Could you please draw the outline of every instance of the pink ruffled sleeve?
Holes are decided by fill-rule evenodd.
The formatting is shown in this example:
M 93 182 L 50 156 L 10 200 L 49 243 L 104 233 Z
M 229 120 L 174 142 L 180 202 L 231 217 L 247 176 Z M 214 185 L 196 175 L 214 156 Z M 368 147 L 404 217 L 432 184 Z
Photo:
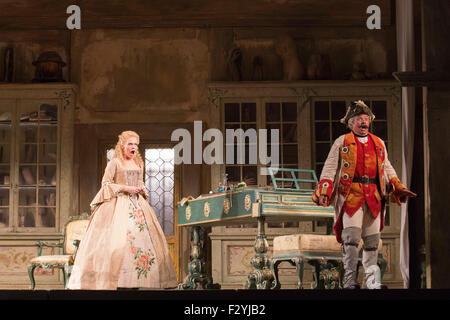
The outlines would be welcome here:
M 121 192 L 123 185 L 115 184 L 114 178 L 116 173 L 117 165 L 117 160 L 113 158 L 107 165 L 102 181 L 102 186 L 92 201 L 90 205 L 92 210 L 93 209 L 104 202 L 108 201 L 117 196 L 119 192 Z

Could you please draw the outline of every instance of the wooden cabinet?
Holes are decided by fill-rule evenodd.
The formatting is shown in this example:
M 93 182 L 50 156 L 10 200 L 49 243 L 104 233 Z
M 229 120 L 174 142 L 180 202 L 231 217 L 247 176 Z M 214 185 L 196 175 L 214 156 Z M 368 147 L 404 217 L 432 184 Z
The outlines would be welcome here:
M 71 84 L 0 84 L 0 287 L 28 287 L 27 267 L 29 259 L 36 255 L 36 248 L 33 243 L 37 240 L 60 240 L 62 236 L 62 228 L 71 213 L 73 154 L 73 123 L 75 103 L 75 86 Z M 47 284 L 59 283 L 59 274 L 45 271 L 41 271 L 42 275 L 47 275 Z

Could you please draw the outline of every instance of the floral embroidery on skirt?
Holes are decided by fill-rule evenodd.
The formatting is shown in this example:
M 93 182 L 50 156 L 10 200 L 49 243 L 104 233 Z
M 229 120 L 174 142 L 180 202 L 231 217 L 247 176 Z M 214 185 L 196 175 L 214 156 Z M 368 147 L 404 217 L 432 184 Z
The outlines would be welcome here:
M 143 211 L 140 209 L 136 209 L 131 206 L 130 207 L 129 218 L 133 219 L 135 223 L 141 232 L 144 230 L 144 229 L 148 231 L 148 227 L 145 221 L 144 214 L 143 216 Z
M 119 276 L 118 287 L 159 287 L 159 275 L 157 259 L 156 259 L 150 233 L 141 208 L 136 206 L 130 201 L 128 217 L 127 240 L 127 247 Z
M 127 234 L 128 242 L 131 249 L 131 253 L 134 255 L 135 269 L 137 272 L 137 278 L 139 279 L 142 274 L 146 278 L 149 271 L 150 271 L 151 267 L 155 262 L 155 258 L 153 252 L 149 249 L 141 248 L 134 246 L 135 238 L 132 234 L 128 229 Z

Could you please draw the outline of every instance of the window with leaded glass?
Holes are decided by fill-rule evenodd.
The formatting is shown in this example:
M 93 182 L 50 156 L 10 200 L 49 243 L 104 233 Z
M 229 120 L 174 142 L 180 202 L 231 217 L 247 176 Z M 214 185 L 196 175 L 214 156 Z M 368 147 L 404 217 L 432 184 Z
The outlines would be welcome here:
M 145 148 L 145 174 L 144 178 L 146 187 L 149 194 L 149 203 L 154 209 L 156 215 L 165 235 L 170 236 L 174 235 L 174 184 L 175 180 L 174 159 L 174 149 L 170 148 Z
M 12 144 L 11 141 L 12 119 L 11 111 L 5 111 L 0 116 L 0 228 L 7 228 L 10 224 L 10 198 L 11 168 L 11 149 Z

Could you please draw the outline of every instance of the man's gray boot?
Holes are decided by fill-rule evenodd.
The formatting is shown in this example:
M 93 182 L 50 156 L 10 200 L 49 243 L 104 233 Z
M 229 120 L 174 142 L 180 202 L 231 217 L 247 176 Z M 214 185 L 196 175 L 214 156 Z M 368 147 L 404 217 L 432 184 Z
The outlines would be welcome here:
M 365 276 L 364 280 L 365 286 L 369 289 L 382 289 L 386 287 L 381 284 L 381 273 L 380 269 L 377 264 L 378 256 L 378 249 L 380 234 L 378 233 L 364 237 L 363 238 L 364 243 L 363 250 L 362 261 L 365 272 Z
M 357 280 L 358 253 L 358 247 L 361 237 L 361 229 L 356 227 L 349 227 L 342 230 L 343 248 L 343 258 L 344 270 L 343 289 L 359 289 L 360 287 Z
M 369 289 L 384 289 L 387 287 L 381 284 L 381 273 L 380 268 L 376 265 L 372 265 L 365 269 L 365 280 L 364 278 L 366 288 Z

